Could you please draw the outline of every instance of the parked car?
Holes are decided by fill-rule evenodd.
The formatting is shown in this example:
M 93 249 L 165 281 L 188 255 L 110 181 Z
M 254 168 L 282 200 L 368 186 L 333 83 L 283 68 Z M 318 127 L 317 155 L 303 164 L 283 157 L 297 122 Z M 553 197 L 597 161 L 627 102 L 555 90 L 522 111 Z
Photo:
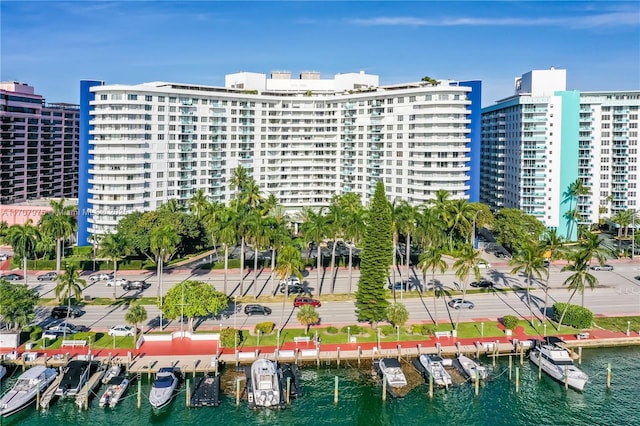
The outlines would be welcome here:
M 43 332 L 42 336 L 45 340 L 46 339 L 54 340 L 61 336 L 65 335 L 65 332 L 61 330 L 52 330 L 48 329 Z M 70 334 L 71 333 L 66 333 L 66 334 Z
M 613 271 L 613 266 L 608 264 L 603 264 L 605 265 L 593 265 L 589 268 L 595 271 Z
M 133 336 L 134 334 L 134 330 L 132 326 L 126 325 L 117 325 L 112 327 L 111 327 L 108 332 L 109 337 L 110 336 Z
M 120 286 L 124 286 L 128 284 L 129 282 L 129 280 L 120 278 L 119 279 L 112 280 L 114 279 L 109 280 L 105 283 L 107 287 Z
M 456 298 L 449 301 L 448 304 L 451 308 L 458 309 L 464 308 L 468 309 L 472 309 L 475 307 L 474 306 L 473 302 L 460 298 Z
M 397 282 L 394 284 L 388 284 L 388 289 L 391 290 L 395 289 L 396 290 L 408 291 L 410 289 L 410 285 L 405 281 L 401 281 L 403 282 Z
M 481 280 L 477 282 L 473 282 L 469 285 L 472 287 L 477 288 L 492 288 L 494 285 L 494 283 L 488 280 L 484 279 Z
M 549 267 L 550 265 L 550 261 L 545 259 L 543 262 L 543 266 L 545 267 Z
M 67 312 L 69 312 L 68 317 L 73 318 L 78 317 L 82 315 L 82 310 L 72 306 L 69 310 L 69 306 L 59 306 L 53 308 L 51 313 L 51 317 L 56 319 L 67 318 Z
M 9 274 L 5 274 L 1 276 L 0 275 L 0 279 L 6 279 L 4 280 L 14 281 L 23 280 L 24 277 L 22 275 L 15 273 L 11 273 Z
M 266 316 L 271 314 L 272 313 L 271 309 L 265 306 L 256 304 L 249 304 L 244 307 L 244 312 L 245 314 L 250 316 L 255 315 L 262 315 Z
M 302 294 L 307 293 L 307 291 L 302 285 L 298 284 L 290 284 L 287 286 L 281 285 L 280 290 L 281 293 L 285 293 L 285 291 L 288 291 L 287 295 L 288 294 Z
M 640 281 L 640 275 L 636 276 L 634 278 L 639 281 Z
M 0 261 L 5 261 L 9 259 L 9 255 L 3 253 L 1 254 L 0 255 Z
M 307 297 L 296 297 L 294 300 L 294 307 L 299 307 L 305 305 L 310 305 L 315 307 L 319 307 L 321 306 L 321 302 L 315 299 Z
M 293 275 L 286 280 L 281 280 L 280 283 L 279 282 L 281 288 L 284 288 L 284 286 L 289 285 L 289 286 L 296 285 L 300 285 L 302 284 L 298 278 L 297 276 Z
M 89 278 L 90 281 L 96 281 L 109 280 L 113 279 L 113 273 L 96 273 L 98 274 L 91 275 Z
M 62 323 L 48 327 L 46 331 L 62 332 L 68 334 L 74 334 L 80 332 L 87 331 L 88 328 L 84 326 L 77 326 L 71 323 L 63 322 Z
M 46 273 L 41 275 L 37 277 L 37 280 L 42 281 L 51 281 L 56 279 L 58 275 L 56 272 L 48 272 Z
M 145 290 L 145 289 L 150 287 L 150 284 L 143 280 L 138 280 L 134 281 L 130 281 L 122 286 L 125 291 L 134 290 Z

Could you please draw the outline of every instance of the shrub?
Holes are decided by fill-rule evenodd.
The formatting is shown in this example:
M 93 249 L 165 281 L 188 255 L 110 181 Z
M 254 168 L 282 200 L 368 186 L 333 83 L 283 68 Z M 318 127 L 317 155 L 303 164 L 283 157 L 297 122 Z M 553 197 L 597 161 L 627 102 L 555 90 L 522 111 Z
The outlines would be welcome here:
M 428 335 L 432 335 L 435 331 L 435 326 L 431 324 L 416 324 L 412 326 L 412 333 L 414 334 L 418 334 L 427 336 Z
M 512 315 L 507 315 L 502 318 L 502 323 L 506 329 L 513 330 L 516 328 L 519 322 L 518 318 Z
M 42 327 L 38 326 L 33 326 L 32 330 L 30 330 L 30 332 L 29 336 L 30 340 L 35 341 L 40 339 L 42 335 L 43 330 Z
M 226 328 L 221 331 L 220 336 L 220 342 L 222 347 L 229 348 L 233 348 L 236 343 L 240 345 L 242 341 L 242 330 L 237 330 L 230 328 Z
M 380 327 L 381 332 L 384 336 L 388 336 L 395 335 L 396 333 L 396 327 L 392 325 L 385 325 Z
M 347 334 L 348 332 L 348 327 L 351 335 L 358 335 L 362 333 L 363 331 L 362 327 L 358 325 L 351 325 L 349 326 L 345 326 L 340 329 L 341 333 Z
M 558 302 L 553 305 L 554 320 L 558 323 L 566 307 L 567 311 L 563 320 L 563 324 L 579 329 L 590 328 L 593 321 L 593 313 L 589 310 L 578 305 L 574 305 Z
M 326 330 L 326 333 L 331 334 L 337 334 L 339 332 L 338 328 L 333 326 L 328 326 Z
M 263 322 L 255 325 L 255 329 L 254 330 L 256 334 L 259 330 L 262 334 L 271 334 L 275 326 L 275 323 L 271 322 Z

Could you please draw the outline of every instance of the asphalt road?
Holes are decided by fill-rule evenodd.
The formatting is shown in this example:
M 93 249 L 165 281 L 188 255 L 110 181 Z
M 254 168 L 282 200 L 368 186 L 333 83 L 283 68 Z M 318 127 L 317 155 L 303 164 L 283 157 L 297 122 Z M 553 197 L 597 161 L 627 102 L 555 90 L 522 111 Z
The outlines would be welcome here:
M 437 300 L 437 316 L 440 321 L 456 321 L 459 313 L 461 321 L 470 320 L 493 319 L 507 314 L 530 316 L 525 290 L 517 290 L 526 285 L 524 277 L 510 275 L 510 266 L 503 264 L 482 271 L 482 276 L 496 283 L 496 291 L 489 290 L 467 296 L 475 305 L 475 309 L 458 311 L 449 308 L 446 302 L 453 296 L 446 296 Z M 585 306 L 596 314 L 615 315 L 640 315 L 640 280 L 634 280 L 635 276 L 640 275 L 640 263 L 622 263 L 615 265 L 615 271 L 593 271 L 600 281 L 598 289 L 584 291 Z M 125 291 L 118 287 L 115 292 L 121 303 L 116 306 L 84 306 L 85 315 L 71 321 L 98 330 L 124 323 L 124 316 L 131 298 L 122 296 L 135 296 L 156 297 L 159 288 L 158 281 L 154 273 L 121 271 L 117 276 L 129 279 L 144 279 L 152 285 L 143 292 Z M 211 328 L 231 326 L 238 327 L 249 327 L 268 318 L 278 325 L 298 325 L 291 295 L 283 307 L 283 303 L 265 303 L 274 311 L 270 317 L 246 316 L 242 310 L 242 304 L 237 303 L 235 315 L 233 304 L 224 312 L 216 318 L 207 319 L 201 326 Z M 209 282 L 222 292 L 224 285 L 224 271 L 180 270 L 165 271 L 162 285 L 164 293 L 175 284 L 186 279 L 193 279 Z M 356 323 L 354 303 L 350 301 L 324 301 L 318 310 L 323 324 L 347 325 Z M 432 297 L 417 297 L 417 292 L 402 293 L 397 290 L 396 299 L 406 305 L 410 313 L 410 321 L 431 321 L 436 314 Z M 560 271 L 561 266 L 551 265 L 549 285 L 549 306 L 558 301 L 567 301 L 571 293 L 562 284 L 571 273 Z M 261 295 L 273 294 L 276 283 L 266 270 L 258 273 L 257 287 L 253 287 L 254 275 L 251 271 L 245 276 L 243 290 L 245 300 L 256 292 Z M 349 271 L 343 268 L 338 270 L 335 280 L 331 280 L 331 272 L 328 268 L 321 275 L 321 295 L 329 294 L 332 281 L 335 294 L 347 293 L 349 286 Z M 92 282 L 87 280 L 88 285 L 82 294 L 94 297 L 113 297 L 113 287 L 107 287 L 104 281 Z M 53 289 L 56 282 L 39 282 L 34 274 L 27 282 L 45 298 L 54 297 Z M 537 289 L 531 292 L 533 314 L 540 317 L 545 293 L 535 283 L 531 286 Z M 232 296 L 240 294 L 240 271 L 229 271 L 227 289 Z M 460 289 L 452 272 L 435 276 L 446 291 Z M 311 270 L 305 276 L 303 282 L 315 296 L 318 286 L 316 270 Z M 159 323 L 159 311 L 157 307 L 146 305 L 149 320 L 145 327 L 157 327 Z M 39 321 L 49 322 L 50 308 L 39 308 L 37 314 Z M 423 285 L 422 273 L 418 271 L 419 276 L 412 274 L 410 278 L 411 285 Z M 352 270 L 351 288 L 355 290 L 359 276 L 359 270 Z M 164 324 L 172 328 L 180 327 L 178 320 Z M 571 303 L 581 304 L 581 296 L 577 293 Z M 396 282 L 406 278 L 396 271 Z M 87 278 L 91 273 L 85 273 L 82 278 Z M 426 279 L 430 283 L 430 273 Z

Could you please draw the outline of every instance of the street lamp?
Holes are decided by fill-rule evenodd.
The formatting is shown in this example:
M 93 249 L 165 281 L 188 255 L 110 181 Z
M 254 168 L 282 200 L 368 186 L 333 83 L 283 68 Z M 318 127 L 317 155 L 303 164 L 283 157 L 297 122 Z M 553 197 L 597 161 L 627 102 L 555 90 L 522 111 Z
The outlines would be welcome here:
M 475 214 L 473 219 L 472 230 L 472 239 L 471 243 L 473 248 L 476 249 L 476 231 L 475 233 L 476 227 L 476 220 L 478 215 L 481 211 L 482 210 L 478 210 Z
M 481 337 L 485 336 L 484 335 L 484 322 L 481 322 Z
M 237 321 L 237 295 L 235 295 L 234 298 L 234 351 L 238 352 L 237 351 L 237 331 L 236 327 Z
M 348 335 L 347 343 L 350 343 L 350 326 L 347 327 Z
M 377 331 L 377 341 L 378 351 L 380 351 L 380 328 L 378 328 Z
M 543 337 L 546 337 L 546 332 L 547 324 L 545 324 L 547 323 L 543 324 Z
M 627 321 L 627 328 L 626 335 L 629 336 L 630 336 L 630 321 Z
M 397 342 L 399 342 L 400 334 L 400 326 L 398 325 L 396 325 L 397 335 Z

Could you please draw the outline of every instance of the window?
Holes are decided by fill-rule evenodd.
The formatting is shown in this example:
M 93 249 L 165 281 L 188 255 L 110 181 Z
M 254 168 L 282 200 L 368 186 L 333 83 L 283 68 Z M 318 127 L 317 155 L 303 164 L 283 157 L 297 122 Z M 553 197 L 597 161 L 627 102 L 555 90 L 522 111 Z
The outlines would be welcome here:
M 150 95 L 146 95 L 145 97 L 145 101 L 147 102 L 151 102 L 153 101 L 153 97 Z
M 132 101 L 136 101 L 137 99 L 137 94 L 128 94 L 127 99 L 128 100 Z

